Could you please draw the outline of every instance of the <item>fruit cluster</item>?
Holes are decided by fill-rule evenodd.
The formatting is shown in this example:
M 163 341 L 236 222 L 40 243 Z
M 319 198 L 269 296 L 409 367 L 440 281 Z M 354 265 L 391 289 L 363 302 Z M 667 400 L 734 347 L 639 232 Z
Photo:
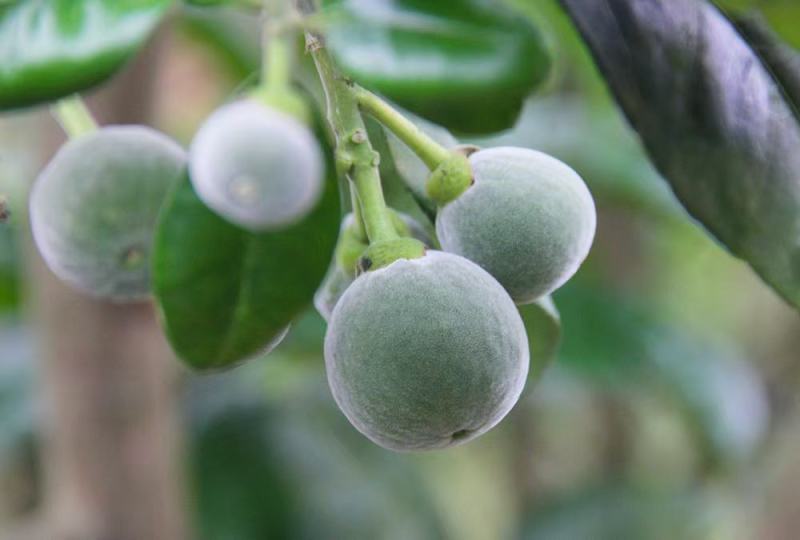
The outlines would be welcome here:
M 195 246 L 194 238 L 221 221 L 254 249 L 240 254 L 242 272 L 257 274 L 264 247 L 280 245 L 292 253 L 315 248 L 279 235 L 305 221 L 321 203 L 332 164 L 351 195 L 353 211 L 342 220 L 336 250 L 326 277 L 313 300 L 328 325 L 323 354 L 334 399 L 353 425 L 375 443 L 394 450 L 421 450 L 446 447 L 473 439 L 499 422 L 519 399 L 529 373 L 529 341 L 517 306 L 536 301 L 560 287 L 576 272 L 592 245 L 596 221 L 593 199 L 580 177 L 564 163 L 537 151 L 520 148 L 443 147 L 385 101 L 339 75 L 324 48 L 315 40 L 310 45 L 327 99 L 328 117 L 336 141 L 334 154 L 314 124 L 313 106 L 276 71 L 256 91 L 215 111 L 200 128 L 187 152 L 163 134 L 141 126 L 96 127 L 79 109 L 63 116 L 72 137 L 40 175 L 30 198 L 30 216 L 36 244 L 53 273 L 87 293 L 116 301 L 142 300 L 153 290 L 151 272 L 177 262 L 152 261 L 157 227 L 166 221 L 164 208 L 174 204 L 187 183 L 213 220 L 199 219 L 171 229 L 176 238 Z M 418 155 L 431 174 L 413 180 L 436 210 L 434 227 L 427 229 L 412 218 L 386 207 L 378 173 L 381 156 L 372 149 L 362 117 L 369 114 Z M 191 365 L 199 368 L 228 366 L 255 352 L 251 344 L 238 346 L 255 325 L 253 313 L 272 313 L 259 299 L 261 284 L 257 276 L 220 291 L 229 297 L 233 312 L 196 323 L 199 332 L 223 322 L 232 326 L 217 352 L 177 352 Z M 155 293 L 169 335 L 176 308 L 191 313 L 191 300 L 167 299 L 165 278 Z M 274 329 L 255 344 L 262 353 L 280 342 L 290 321 L 274 316 Z M 183 277 L 203 284 L 211 264 L 197 264 Z M 284 273 L 304 271 L 286 266 Z M 206 245 L 211 253 L 222 246 Z

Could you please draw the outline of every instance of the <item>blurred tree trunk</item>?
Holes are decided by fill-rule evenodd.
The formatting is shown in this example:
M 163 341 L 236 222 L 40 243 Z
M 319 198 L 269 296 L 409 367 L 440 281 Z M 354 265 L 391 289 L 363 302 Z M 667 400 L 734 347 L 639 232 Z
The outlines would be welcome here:
M 37 256 L 33 257 L 33 309 L 40 329 L 43 359 L 41 373 L 45 402 L 44 451 L 45 490 L 43 516 L 47 540 L 179 540 L 187 537 L 184 507 L 180 428 L 176 412 L 175 363 L 156 323 L 151 304 L 117 305 L 88 298 L 66 287 L 49 273 Z M 102 123 L 148 122 L 150 115 L 160 38 L 90 103 Z M 57 141 L 51 136 L 51 151 Z

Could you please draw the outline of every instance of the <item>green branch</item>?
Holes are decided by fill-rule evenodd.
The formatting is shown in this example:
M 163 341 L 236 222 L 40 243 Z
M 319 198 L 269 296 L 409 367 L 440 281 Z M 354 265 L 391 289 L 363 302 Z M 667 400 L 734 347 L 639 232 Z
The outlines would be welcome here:
M 70 97 L 62 99 L 51 107 L 51 113 L 59 123 L 70 138 L 76 138 L 82 135 L 95 131 L 98 127 L 95 120 L 83 101 L 78 94 Z
M 318 38 L 311 34 L 306 34 L 307 47 L 313 57 L 326 95 L 328 118 L 336 139 L 337 162 L 339 169 L 346 172 L 351 181 L 351 186 L 355 191 L 358 205 L 354 212 L 360 209 L 364 227 L 371 244 L 393 239 L 398 237 L 393 225 L 384 198 L 378 168 L 380 157 L 373 149 L 367 136 L 366 128 L 353 90 L 352 83 L 343 78 L 337 71 L 329 55 Z
M 451 152 L 431 138 L 387 102 L 378 96 L 358 86 L 354 86 L 353 90 L 360 106 L 363 110 L 372 116 L 393 133 L 411 149 L 428 167 L 432 171 L 451 156 Z

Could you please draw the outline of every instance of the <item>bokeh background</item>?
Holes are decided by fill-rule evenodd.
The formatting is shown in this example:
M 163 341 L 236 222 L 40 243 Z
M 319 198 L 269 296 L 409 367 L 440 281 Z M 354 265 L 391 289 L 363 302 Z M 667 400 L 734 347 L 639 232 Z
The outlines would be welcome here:
M 0 116 L 0 192 L 8 194 L 13 220 L 0 228 L 0 538 L 14 540 L 122 538 L 227 540 L 298 539 L 753 539 L 794 539 L 800 526 L 800 316 L 691 220 L 651 165 L 612 100 L 572 27 L 553 1 L 519 2 L 546 33 L 555 58 L 555 70 L 545 90 L 531 97 L 515 129 L 470 143 L 519 145 L 544 150 L 571 164 L 585 179 L 598 203 L 598 234 L 592 253 L 577 277 L 554 295 L 564 327 L 559 355 L 501 425 L 468 446 L 426 454 L 396 454 L 378 448 L 357 433 L 335 407 L 325 381 L 321 345 L 326 327 L 313 308 L 297 321 L 287 339 L 274 353 L 229 372 L 198 376 L 187 372 L 172 358 L 148 305 L 125 308 L 91 300 L 67 289 L 44 269 L 30 242 L 25 209 L 27 190 L 39 169 L 63 140 L 57 124 L 42 109 Z M 258 20 L 234 9 L 186 9 L 167 24 L 144 52 L 107 86 L 89 96 L 101 121 L 151 123 L 187 144 L 202 119 L 237 91 L 258 63 Z M 800 26 L 777 18 L 786 33 Z

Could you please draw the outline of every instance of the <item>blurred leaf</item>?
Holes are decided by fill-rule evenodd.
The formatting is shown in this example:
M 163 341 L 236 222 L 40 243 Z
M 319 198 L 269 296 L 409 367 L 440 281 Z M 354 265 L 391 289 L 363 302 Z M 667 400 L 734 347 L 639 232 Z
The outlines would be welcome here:
M 321 362 L 313 372 L 289 357 L 275 362 L 250 364 L 235 372 L 192 379 L 188 394 L 189 417 L 192 429 L 192 456 L 198 529 L 203 540 L 262 540 L 266 538 L 329 538 L 382 540 L 431 539 L 442 538 L 441 524 L 419 473 L 406 456 L 388 452 L 376 446 L 355 430 L 336 407 L 326 387 Z M 292 392 L 274 396 L 259 389 L 258 382 L 282 370 L 298 370 L 301 382 Z
M 712 5 L 694 0 L 651 0 L 643 3 L 630 0 L 561 0 L 592 50 L 615 96 L 639 134 L 658 169 L 667 178 L 685 207 L 737 256 L 748 261 L 757 272 L 795 307 L 800 306 L 800 244 L 797 239 L 800 223 L 800 124 L 794 113 L 799 109 L 789 101 L 756 55 L 728 20 Z
M 739 30 L 769 68 L 794 106 L 800 106 L 800 52 L 794 50 L 781 41 L 769 28 L 760 17 L 749 16 L 734 20 Z M 800 14 L 800 5 L 798 5 L 798 14 Z M 800 17 L 798 17 L 798 26 L 800 26 Z
M 432 2 L 421 0 L 325 0 L 325 34 L 329 47 L 342 69 L 363 85 L 385 95 L 413 112 L 459 132 L 488 133 L 513 126 L 525 97 L 541 84 L 548 72 L 550 61 L 539 33 L 526 19 L 496 3 L 484 0 L 452 0 Z
M 0 9 L 0 110 L 28 106 L 54 100 L 86 89 L 102 82 L 119 69 L 127 59 L 135 53 L 158 24 L 172 2 L 171 0 L 24 0 Z
M 661 494 L 623 486 L 604 486 L 548 505 L 528 516 L 520 538 L 527 540 L 572 540 L 581 539 L 604 540 L 670 540 L 676 538 L 684 540 L 697 540 L 710 538 L 709 532 L 711 527 L 701 498 L 695 494 L 682 492 Z
M 519 306 L 520 313 L 527 329 L 531 359 L 530 363 L 529 380 L 536 381 L 541 374 L 554 359 L 559 349 L 561 338 L 561 320 L 557 307 L 550 296 L 546 296 L 530 304 Z
M 38 408 L 35 389 L 36 361 L 33 339 L 28 329 L 22 326 L 0 323 L 0 340 L 2 355 L 0 355 L 0 462 L 6 454 L 23 444 L 25 440 L 37 432 Z
M 747 458 L 757 449 L 766 431 L 769 415 L 764 384 L 758 373 L 742 360 L 740 352 L 726 344 L 700 342 L 684 331 L 660 323 L 648 308 L 620 296 L 573 283 L 557 295 L 565 326 L 570 329 L 565 335 L 559 365 L 594 382 L 608 390 L 627 390 L 662 391 L 680 407 L 684 417 L 691 425 L 708 459 L 713 463 L 727 464 Z
M 21 294 L 20 270 L 19 266 L 20 262 L 16 236 L 10 226 L 0 224 L 0 314 L 16 310 L 19 306 Z
M 765 385 L 758 373 L 732 350 L 691 341 L 684 336 L 675 336 L 653 340 L 651 356 L 655 373 L 675 399 L 681 403 L 705 449 L 708 458 L 722 465 L 735 464 L 750 457 L 758 447 L 767 431 L 769 420 L 769 412 Z
M 289 323 L 309 305 L 330 261 L 338 233 L 339 211 L 338 188 L 330 153 L 326 151 L 329 175 L 323 197 L 315 210 L 301 222 L 283 230 L 256 234 L 242 230 L 226 221 L 207 208 L 196 195 L 188 178 L 181 183 L 163 209 L 154 245 L 153 265 L 154 291 L 160 308 L 165 331 L 176 353 L 192 367 L 200 369 L 227 366 L 255 355 L 281 334 Z
M 738 15 L 756 12 L 765 18 L 773 29 L 785 40 L 795 47 L 800 48 L 800 4 L 795 0 L 716 0 L 716 4 L 728 12 Z
M 228 403 L 195 422 L 191 446 L 190 460 L 192 475 L 194 512 L 199 538 L 206 540 L 256 540 L 270 538 L 291 538 L 296 521 L 297 496 L 283 465 L 277 458 L 266 427 L 274 415 L 260 403 Z
M 297 484 L 304 486 L 304 515 L 301 538 L 333 538 L 375 540 L 437 539 L 445 538 L 442 523 L 421 475 L 407 455 L 388 452 L 372 443 L 352 427 L 332 401 L 321 369 L 315 377 L 307 377 L 305 390 L 287 403 L 283 402 L 272 436 Z
M 258 17 L 232 7 L 221 7 L 214 9 L 205 9 L 188 7 L 182 10 L 181 24 L 183 29 L 191 38 L 207 47 L 231 73 L 231 77 L 236 80 L 242 80 L 259 69 L 261 60 L 260 27 Z

